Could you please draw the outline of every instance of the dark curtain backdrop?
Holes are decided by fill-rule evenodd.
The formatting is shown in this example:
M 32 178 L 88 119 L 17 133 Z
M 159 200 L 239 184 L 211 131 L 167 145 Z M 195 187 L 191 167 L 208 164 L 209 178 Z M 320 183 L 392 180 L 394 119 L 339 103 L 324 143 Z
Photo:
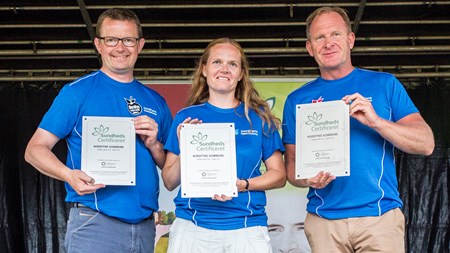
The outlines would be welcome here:
M 41 174 L 24 161 L 23 156 L 26 145 L 60 88 L 60 84 L 52 83 L 44 84 L 0 83 L 0 111 L 1 115 L 0 132 L 0 253 L 41 252 L 62 252 L 67 217 L 69 208 L 64 201 L 65 193 L 64 184 Z M 435 80 L 424 80 L 420 86 L 407 87 L 408 92 L 423 116 L 433 129 L 436 142 L 436 148 L 433 154 L 428 157 L 406 154 L 398 151 L 396 155 L 400 194 L 404 202 L 404 211 L 407 229 L 406 238 L 407 252 L 449 253 L 450 249 L 449 219 L 450 221 L 449 204 L 450 127 L 450 83 L 437 79 Z M 61 159 L 65 160 L 65 143 L 60 141 L 54 150 Z

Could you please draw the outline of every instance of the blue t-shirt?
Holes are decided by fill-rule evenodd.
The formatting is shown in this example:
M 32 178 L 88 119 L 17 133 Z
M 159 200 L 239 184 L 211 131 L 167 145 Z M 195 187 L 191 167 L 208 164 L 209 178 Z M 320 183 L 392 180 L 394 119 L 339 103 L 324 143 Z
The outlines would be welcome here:
M 218 108 L 208 103 L 203 104 L 190 106 L 178 112 L 174 119 L 167 143 L 166 141 L 165 149 L 177 155 L 180 155 L 179 142 L 177 135 L 177 126 L 188 117 L 197 118 L 205 123 L 221 123 L 234 122 L 235 126 L 236 140 L 237 177 L 240 179 L 248 179 L 261 175 L 260 169 L 261 163 L 270 157 L 276 150 L 284 152 L 284 148 L 278 130 L 268 131 L 266 124 L 262 125 L 262 120 L 253 110 L 249 110 L 249 116 L 252 123 L 251 126 L 244 114 L 244 105 L 242 102 L 237 108 L 227 109 Z M 176 216 L 194 222 L 196 225 L 210 229 L 223 230 L 230 230 L 253 226 L 267 226 L 267 216 L 265 212 L 266 198 L 264 191 L 256 191 L 240 192 L 238 196 L 229 201 L 224 202 L 213 200 L 210 198 L 181 198 L 181 188 L 174 200 L 176 207 Z
M 68 151 L 66 165 L 72 169 L 81 169 L 82 116 L 133 117 L 146 115 L 155 120 L 159 127 L 157 139 L 164 144 L 167 138 L 172 119 L 170 111 L 164 99 L 158 93 L 135 80 L 129 83 L 122 83 L 112 79 L 99 70 L 64 86 L 43 118 L 40 127 L 67 141 Z M 79 196 L 68 183 L 65 184 L 67 192 L 66 202 L 79 202 L 91 208 L 99 211 L 109 216 L 131 223 L 137 223 L 146 218 L 153 212 L 158 210 L 159 179 L 156 165 L 149 151 L 139 137 L 136 135 L 136 186 L 107 186 L 96 191 L 96 193 Z
M 399 196 L 394 155 L 394 146 L 383 138 L 374 130 L 362 124 L 350 116 L 350 177 L 338 177 L 323 189 L 309 189 L 307 211 L 328 219 L 336 219 L 369 216 L 379 216 L 392 209 L 403 206 Z M 301 87 L 290 94 L 285 104 L 283 115 L 283 143 L 301 145 L 301 143 L 295 143 L 296 104 L 301 104 L 325 101 L 341 100 L 345 95 L 350 95 L 357 92 L 367 99 L 371 101 L 375 112 L 382 118 L 389 121 L 395 122 L 406 116 L 418 111 L 400 82 L 392 74 L 365 70 L 356 68 L 347 76 L 337 80 L 326 80 L 319 78 Z

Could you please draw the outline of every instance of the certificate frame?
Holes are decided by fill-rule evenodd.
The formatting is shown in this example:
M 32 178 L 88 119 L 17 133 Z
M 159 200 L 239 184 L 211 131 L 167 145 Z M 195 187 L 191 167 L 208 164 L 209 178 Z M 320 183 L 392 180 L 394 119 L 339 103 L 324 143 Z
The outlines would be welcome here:
M 296 148 L 295 179 L 301 179 L 310 178 L 316 176 L 320 171 L 329 172 L 336 177 L 343 176 L 350 176 L 350 138 L 349 105 L 340 100 L 306 104 L 300 104 L 296 105 Z
M 121 185 L 132 186 L 136 185 L 136 135 L 134 125 L 134 118 L 126 117 L 105 117 L 83 116 L 82 133 L 82 157 L 81 170 L 95 179 L 95 182 L 107 185 Z
M 181 197 L 186 198 L 197 197 L 195 198 L 212 197 L 216 194 L 223 194 L 230 197 L 237 197 L 238 193 L 236 184 L 237 176 L 235 135 L 235 128 L 234 123 L 204 123 L 200 124 L 182 124 L 180 132 L 180 156 L 181 178 Z

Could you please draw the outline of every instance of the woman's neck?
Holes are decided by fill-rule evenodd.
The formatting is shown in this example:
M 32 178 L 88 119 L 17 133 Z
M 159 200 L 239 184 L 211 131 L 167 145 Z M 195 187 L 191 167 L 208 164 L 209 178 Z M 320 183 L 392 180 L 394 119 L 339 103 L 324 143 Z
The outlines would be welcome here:
M 240 101 L 233 97 L 211 97 L 208 99 L 208 103 L 222 109 L 233 108 L 237 107 L 240 103 Z

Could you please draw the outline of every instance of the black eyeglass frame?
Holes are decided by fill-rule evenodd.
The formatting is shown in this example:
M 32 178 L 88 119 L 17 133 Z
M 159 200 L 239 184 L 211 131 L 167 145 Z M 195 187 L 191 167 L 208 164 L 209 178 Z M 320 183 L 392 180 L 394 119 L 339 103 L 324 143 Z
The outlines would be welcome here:
M 119 41 L 121 41 L 124 46 L 127 47 L 133 47 L 137 45 L 140 39 L 141 38 L 131 37 L 126 37 L 120 38 L 112 36 L 107 36 L 103 37 L 97 36 L 98 39 L 103 40 L 104 40 L 105 45 L 110 47 L 114 47 L 118 45 Z M 127 44 L 123 41 L 129 39 L 134 39 L 136 40 L 134 44 L 132 45 L 125 45 Z M 112 39 L 116 40 L 116 43 L 113 45 L 109 45 L 106 43 L 106 39 Z

